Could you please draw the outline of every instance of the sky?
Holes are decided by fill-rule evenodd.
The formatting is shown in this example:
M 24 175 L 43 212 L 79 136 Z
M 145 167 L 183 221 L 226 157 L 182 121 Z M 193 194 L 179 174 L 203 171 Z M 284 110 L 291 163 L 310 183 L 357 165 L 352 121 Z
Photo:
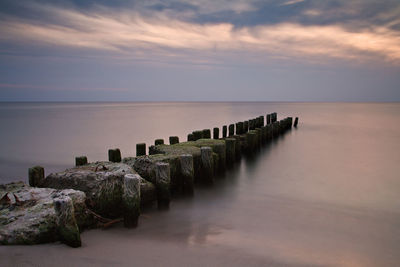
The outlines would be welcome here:
M 0 101 L 400 101 L 400 0 L 179 0 L 173 1 L 151 0 L 142 1 L 70 0 L 0 0 Z

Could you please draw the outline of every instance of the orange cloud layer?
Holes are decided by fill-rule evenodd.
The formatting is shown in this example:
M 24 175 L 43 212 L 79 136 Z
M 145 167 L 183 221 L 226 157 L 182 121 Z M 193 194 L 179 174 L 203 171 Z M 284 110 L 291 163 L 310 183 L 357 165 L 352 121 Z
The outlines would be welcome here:
M 105 13 L 100 11 L 88 14 L 70 10 L 49 8 L 49 12 L 55 15 L 63 21 L 68 22 L 68 26 L 64 26 L 52 24 L 35 24 L 10 18 L 0 24 L 0 40 L 42 43 L 60 46 L 79 47 L 113 51 L 124 54 L 145 52 L 151 50 L 163 51 L 166 55 L 170 49 L 189 51 L 239 51 L 266 54 L 278 57 L 310 58 L 314 57 L 365 60 L 371 58 L 396 64 L 400 64 L 400 33 L 387 27 L 370 27 L 366 29 L 357 31 L 351 31 L 340 25 L 316 26 L 307 26 L 291 23 L 285 23 L 270 25 L 236 28 L 232 25 L 227 23 L 217 24 L 196 24 L 159 16 L 151 17 L 144 17 L 140 14 L 123 12 L 117 13 Z

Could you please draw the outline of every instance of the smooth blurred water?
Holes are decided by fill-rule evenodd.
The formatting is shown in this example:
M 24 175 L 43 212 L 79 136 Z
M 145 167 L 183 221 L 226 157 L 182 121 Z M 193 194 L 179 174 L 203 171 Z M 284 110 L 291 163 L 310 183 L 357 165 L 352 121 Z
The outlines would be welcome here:
M 44 165 L 47 173 L 60 170 L 73 165 L 75 155 L 87 155 L 90 161 L 106 159 L 108 148 L 119 147 L 124 156 L 135 155 L 135 144 L 141 142 L 152 144 L 157 137 L 167 140 L 170 135 L 178 135 L 181 140 L 186 140 L 186 134 L 194 130 L 220 126 L 277 111 L 279 118 L 300 116 L 300 126 L 265 147 L 253 159 L 245 158 L 209 188 L 197 187 L 194 198 L 174 199 L 168 212 L 148 211 L 141 217 L 139 228 L 130 231 L 120 227 L 106 231 L 94 230 L 82 233 L 84 247 L 72 251 L 61 245 L 48 245 L 29 247 L 1 247 L 0 255 L 9 257 L 7 264 L 26 262 L 48 265 L 58 257 L 73 257 L 72 265 L 130 265 L 131 261 L 150 266 L 241 266 L 245 265 L 300 266 L 400 266 L 400 125 L 400 103 L 81 103 L 21 104 L 0 104 L 1 145 L 0 156 L 0 176 L 2 182 L 26 179 L 27 167 L 36 164 Z M 42 254 L 51 255 L 43 260 Z

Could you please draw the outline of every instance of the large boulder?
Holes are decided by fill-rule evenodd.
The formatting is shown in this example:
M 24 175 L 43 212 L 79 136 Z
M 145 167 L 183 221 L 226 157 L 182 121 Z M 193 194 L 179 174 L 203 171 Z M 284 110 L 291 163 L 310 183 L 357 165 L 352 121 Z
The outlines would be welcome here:
M 39 188 L 27 186 L 22 182 L 0 185 L 0 244 L 35 244 L 53 242 L 60 240 L 71 246 L 75 247 L 80 246 L 80 237 L 79 233 L 85 228 L 94 225 L 95 221 L 91 213 L 87 210 L 85 202 L 86 197 L 84 192 L 71 189 L 59 190 L 48 188 Z
M 76 190 L 80 190 L 86 193 L 87 198 L 86 202 L 89 208 L 101 215 L 110 218 L 115 218 L 123 216 L 123 208 L 124 176 L 127 174 L 137 174 L 128 164 L 109 162 L 96 162 L 68 169 L 62 172 L 50 174 L 40 182 L 39 186 L 60 189 L 71 188 Z M 156 194 L 155 187 L 148 181 L 140 177 L 141 204 L 145 204 L 152 201 L 156 200 Z

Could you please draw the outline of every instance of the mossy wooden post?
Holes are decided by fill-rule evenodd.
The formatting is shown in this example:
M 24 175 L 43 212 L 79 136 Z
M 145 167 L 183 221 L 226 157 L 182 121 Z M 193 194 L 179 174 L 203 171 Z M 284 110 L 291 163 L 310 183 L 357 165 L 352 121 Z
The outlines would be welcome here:
M 295 117 L 294 124 L 292 125 L 296 128 L 297 128 L 298 122 L 298 117 Z
M 217 154 L 218 156 L 218 166 L 214 166 L 215 169 L 220 172 L 224 172 L 226 168 L 226 144 L 224 143 L 218 143 L 214 145 L 213 146 L 213 152 Z
M 233 136 L 234 134 L 234 124 L 230 124 L 229 127 L 229 136 Z
M 146 155 L 146 144 L 144 143 L 139 143 L 137 144 L 136 145 L 136 156 L 142 156 Z
M 255 152 L 256 148 L 257 136 L 256 132 L 253 130 L 246 133 L 247 152 L 247 153 L 251 154 L 251 153 Z
M 165 209 L 169 208 L 169 205 L 171 197 L 170 187 L 171 182 L 170 173 L 170 165 L 167 163 L 161 162 L 157 162 L 155 167 L 156 185 L 157 194 L 158 208 L 161 209 Z
M 244 124 L 244 130 L 243 134 L 248 132 L 249 126 L 249 121 L 244 121 L 243 126 Z
M 204 129 L 203 132 L 203 138 L 207 139 L 211 139 L 211 133 L 210 129 Z
M 130 228 L 138 226 L 138 220 L 140 213 L 140 183 L 141 177 L 137 174 L 125 174 L 123 182 L 123 192 L 122 196 L 123 212 L 124 226 Z
M 264 126 L 264 116 L 260 116 L 259 119 L 260 117 L 260 128 Z
M 108 157 L 110 162 L 121 162 L 121 154 L 120 149 L 116 148 L 117 149 L 109 149 L 108 152 Z
M 213 183 L 214 179 L 214 175 L 213 156 L 211 147 L 201 147 L 201 159 L 202 167 L 203 173 L 202 171 L 203 177 L 203 181 L 208 184 Z
M 226 159 L 227 165 L 231 165 L 234 164 L 236 158 L 235 153 L 235 147 L 236 139 L 234 138 L 227 138 L 225 139 L 226 145 Z
M 267 114 L 266 117 L 266 121 L 268 126 L 271 122 L 271 114 Z
M 81 247 L 81 242 L 79 229 L 76 222 L 74 208 L 72 199 L 68 196 L 60 196 L 53 200 L 54 207 L 57 218 L 57 222 L 56 222 L 58 229 L 59 234 L 63 242 L 68 245 L 72 247 Z
M 188 134 L 187 139 L 187 141 L 195 141 L 194 134 L 190 133 L 192 134 Z
M 170 145 L 177 144 L 179 143 L 179 137 L 177 136 L 171 136 L 170 135 L 169 140 Z
M 213 139 L 219 139 L 219 129 L 220 128 L 217 127 L 213 128 Z
M 227 127 L 225 124 L 223 127 L 222 138 L 226 138 L 227 136 Z
M 254 130 L 255 128 L 255 124 L 254 126 L 255 123 L 253 119 L 252 119 L 250 120 L 249 121 L 249 130 Z
M 156 139 L 155 142 L 156 147 L 157 145 L 161 145 L 164 144 L 164 139 Z
M 240 135 L 235 135 L 231 137 L 235 139 L 235 158 L 236 160 L 240 160 L 242 151 L 241 150 L 241 140 Z
M 29 181 L 29 185 L 33 187 L 37 187 L 40 186 L 40 185 L 44 179 L 44 168 L 40 166 L 35 166 L 31 168 L 30 167 L 28 171 Z
M 262 140 L 262 144 L 265 144 L 267 139 L 267 128 L 264 126 L 261 127 Z
M 80 157 L 75 157 L 75 166 L 80 166 L 85 165 L 89 162 L 88 161 L 86 156 L 78 156 Z
M 194 141 L 199 140 L 197 139 L 202 139 L 203 137 L 203 132 L 201 131 L 194 131 L 193 133 L 194 137 Z
M 179 156 L 180 164 L 180 172 L 182 177 L 183 185 L 183 193 L 187 195 L 193 195 L 194 191 L 194 169 L 193 156 L 190 154 L 184 154 Z
M 258 148 L 261 147 L 262 141 L 262 133 L 260 128 L 256 128 L 255 130 L 257 135 L 257 146 Z

